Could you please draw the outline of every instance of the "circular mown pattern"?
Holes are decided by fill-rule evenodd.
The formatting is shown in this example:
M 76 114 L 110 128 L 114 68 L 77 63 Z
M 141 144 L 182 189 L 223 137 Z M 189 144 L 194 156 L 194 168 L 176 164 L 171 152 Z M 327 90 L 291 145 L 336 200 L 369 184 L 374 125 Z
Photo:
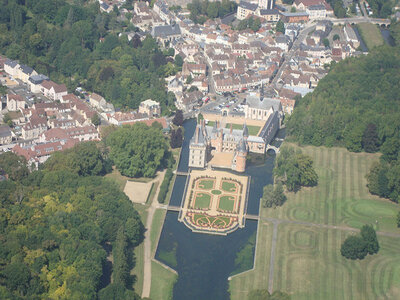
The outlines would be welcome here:
M 212 190 L 211 193 L 215 195 L 220 195 L 222 192 L 219 190 Z

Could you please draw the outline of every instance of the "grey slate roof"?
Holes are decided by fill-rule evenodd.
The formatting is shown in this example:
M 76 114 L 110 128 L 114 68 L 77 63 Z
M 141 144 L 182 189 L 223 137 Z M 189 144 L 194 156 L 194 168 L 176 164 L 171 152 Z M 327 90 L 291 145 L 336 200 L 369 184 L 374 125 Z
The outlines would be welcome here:
M 326 7 L 325 6 L 321 4 L 316 4 L 318 5 L 312 5 L 307 8 L 309 10 L 326 10 Z
M 30 75 L 34 70 L 34 69 L 28 66 L 22 64 L 21 63 L 20 68 L 22 71 L 24 73 L 28 75 Z
M 241 1 L 239 5 L 239 6 L 248 10 L 250 10 L 255 11 L 258 7 L 258 5 L 256 4 L 251 3 L 243 1 Z
M 45 80 L 49 80 L 50 79 L 46 76 L 42 74 L 38 74 L 40 75 L 34 75 L 29 77 L 29 81 L 34 84 L 39 84 Z
M 14 61 L 7 59 L 4 64 L 10 66 L 12 68 L 13 68 L 18 65 L 18 62 L 16 61 Z
M 157 26 L 153 27 L 151 34 L 154 37 L 160 37 L 162 38 L 181 34 L 181 32 L 180 28 L 178 24 L 174 25 L 167 25 Z
M 0 128 L 0 137 L 8 137 L 12 135 L 11 130 L 11 128 L 9 126 L 5 125 L 1 125 Z
M 275 111 L 279 111 L 281 107 L 281 105 L 280 100 L 269 98 L 263 98 L 262 102 L 259 97 L 255 95 L 251 95 L 246 98 L 246 103 L 249 107 L 254 108 L 263 109 L 267 110 L 271 108 L 272 107 Z
M 275 15 L 279 14 L 279 11 L 276 9 L 261 9 L 260 11 L 260 15 Z

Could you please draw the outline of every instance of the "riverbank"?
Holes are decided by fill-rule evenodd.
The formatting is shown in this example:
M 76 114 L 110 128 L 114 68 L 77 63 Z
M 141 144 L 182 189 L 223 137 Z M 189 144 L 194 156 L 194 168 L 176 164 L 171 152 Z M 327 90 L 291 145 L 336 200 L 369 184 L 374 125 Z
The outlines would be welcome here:
M 373 49 L 373 48 L 384 44 L 384 40 L 382 35 L 377 25 L 370 23 L 360 23 L 356 25 L 356 26 L 362 38 L 368 49 L 369 50 Z
M 309 147 L 301 147 L 302 152 L 312 157 L 319 179 L 318 187 L 311 188 L 302 188 L 298 193 L 288 193 L 288 200 L 283 206 L 275 209 L 260 208 L 261 221 L 260 219 L 256 250 L 256 264 L 254 270 L 234 276 L 230 282 L 231 300 L 247 299 L 247 295 L 251 290 L 258 289 L 280 290 L 291 294 L 293 299 L 328 299 L 398 299 L 400 280 L 399 276 L 393 276 L 400 268 L 400 259 L 397 254 L 397 250 L 400 246 L 400 232 L 395 223 L 398 205 L 369 194 L 366 185 L 365 175 L 374 161 L 379 159 L 379 154 L 352 153 L 343 148 Z M 361 261 L 345 260 L 340 253 L 341 243 L 346 237 L 359 231 L 362 225 L 374 222 L 381 248 L 378 254 L 369 257 Z

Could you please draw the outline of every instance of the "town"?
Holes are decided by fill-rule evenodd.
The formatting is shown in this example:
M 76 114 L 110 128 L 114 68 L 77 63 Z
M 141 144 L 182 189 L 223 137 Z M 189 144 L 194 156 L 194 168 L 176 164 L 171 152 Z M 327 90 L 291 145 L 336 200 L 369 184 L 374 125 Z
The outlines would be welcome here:
M 188 117 L 203 113 L 208 121 L 214 122 L 215 126 L 221 126 L 220 117 L 234 119 L 229 126 L 240 126 L 254 124 L 262 134 L 268 132 L 264 126 L 272 112 L 266 113 L 261 117 L 248 113 L 252 106 L 259 106 L 259 101 L 250 101 L 262 91 L 264 111 L 273 110 L 280 126 L 285 114 L 291 114 L 298 99 L 313 90 L 328 71 L 330 64 L 351 56 L 361 55 L 360 42 L 351 25 L 345 21 L 342 26 L 334 17 L 332 8 L 327 2 L 319 0 L 296 0 L 292 7 L 276 5 L 273 0 L 254 2 L 241 1 L 237 6 L 237 10 L 222 18 L 208 19 L 202 24 L 195 24 L 190 18 L 190 11 L 183 9 L 171 9 L 166 1 L 158 0 L 151 9 L 148 2 L 134 2 L 132 11 L 122 7 L 125 1 L 100 1 L 100 9 L 108 14 L 115 8 L 120 9 L 121 17 L 129 18 L 138 31 L 120 33 L 130 39 L 143 39 L 150 34 L 162 48 L 173 48 L 176 59 L 182 59 L 181 72 L 165 78 L 168 91 L 175 95 L 175 105 Z M 2 119 L 5 124 L 0 127 L 1 136 L 0 145 L 2 151 L 10 150 L 25 157 L 30 165 L 36 167 L 47 159 L 52 152 L 70 148 L 80 141 L 97 140 L 101 139 L 98 125 L 120 125 L 138 122 L 152 123 L 159 122 L 166 131 L 169 127 L 170 119 L 163 117 L 159 104 L 151 99 L 143 101 L 138 110 L 115 110 L 113 105 L 101 95 L 78 88 L 74 91 L 68 91 L 65 85 L 51 81 L 46 75 L 39 74 L 28 65 L 0 56 L 1 83 L 8 88 L 8 93 L 2 100 Z M 264 152 L 273 137 L 260 137 L 256 131 L 249 139 L 257 152 Z M 236 166 L 235 159 L 220 156 L 222 166 Z M 239 28 L 242 21 L 251 20 L 253 27 Z M 205 167 L 205 163 L 197 164 L 193 161 L 190 165 Z M 226 121 L 222 121 L 222 128 L 227 126 Z M 229 135 L 229 129 L 223 129 Z

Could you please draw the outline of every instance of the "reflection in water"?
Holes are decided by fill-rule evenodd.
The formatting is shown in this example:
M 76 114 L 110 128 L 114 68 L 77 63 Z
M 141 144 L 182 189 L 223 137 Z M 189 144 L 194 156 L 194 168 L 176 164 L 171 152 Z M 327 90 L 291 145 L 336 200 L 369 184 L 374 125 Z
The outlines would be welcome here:
M 257 221 L 247 220 L 245 228 L 239 229 L 226 236 L 222 236 L 194 233 L 182 223 L 178 222 L 178 212 L 168 212 L 165 221 L 156 254 L 156 258 L 178 271 L 178 279 L 174 287 L 173 296 L 174 300 L 200 299 L 219 300 L 229 299 L 228 286 L 228 276 L 253 267 L 255 238 L 257 227 Z M 272 182 L 272 172 L 275 156 L 267 156 L 265 162 L 257 165 L 249 163 L 245 174 L 251 177 L 248 208 L 247 213 L 252 214 L 258 214 L 259 200 L 262 195 L 263 186 Z M 187 171 L 188 155 L 188 146 L 196 125 L 195 119 L 184 122 L 185 136 L 178 171 Z M 177 176 L 171 198 L 171 205 L 180 205 L 183 195 L 186 176 Z

